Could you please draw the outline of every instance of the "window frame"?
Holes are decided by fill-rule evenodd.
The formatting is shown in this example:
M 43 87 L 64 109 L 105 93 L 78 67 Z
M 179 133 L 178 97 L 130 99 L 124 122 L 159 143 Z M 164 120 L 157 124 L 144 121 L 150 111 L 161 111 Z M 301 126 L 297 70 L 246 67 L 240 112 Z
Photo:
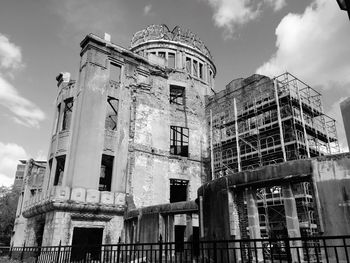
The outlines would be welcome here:
M 186 97 L 185 90 L 186 90 L 184 86 L 182 86 L 170 84 L 169 87 L 169 100 L 170 104 L 178 105 L 183 106 L 185 105 L 185 101 Z
M 189 157 L 189 129 L 185 127 L 171 125 L 170 128 L 170 154 L 173 155 L 185 157 Z

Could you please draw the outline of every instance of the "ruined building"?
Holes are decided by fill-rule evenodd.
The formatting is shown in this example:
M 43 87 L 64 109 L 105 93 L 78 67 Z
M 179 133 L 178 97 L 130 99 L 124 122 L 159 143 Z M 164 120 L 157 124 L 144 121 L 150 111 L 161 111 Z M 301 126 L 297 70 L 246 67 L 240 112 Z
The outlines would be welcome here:
M 209 156 L 205 110 L 205 95 L 212 95 L 216 69 L 209 50 L 196 35 L 179 27 L 170 30 L 166 25 L 154 25 L 135 33 L 129 49 L 113 44 L 107 34 L 104 39 L 92 34 L 88 35 L 81 43 L 79 74 L 77 80 L 70 80 L 70 73 L 62 73 L 57 77 L 58 85 L 54 123 L 48 157 L 48 166 L 41 192 L 25 201 L 21 212 L 27 220 L 25 232 L 15 231 L 14 246 L 44 245 L 75 244 L 117 243 L 119 236 L 126 242 L 157 241 L 161 232 L 165 240 L 173 241 L 175 237 L 183 238 L 199 232 L 197 209 L 195 202 L 198 188 L 207 178 Z M 163 204 L 151 210 L 151 214 L 142 209 Z
M 25 200 L 21 212 L 26 219 L 24 231 L 15 231 L 14 245 L 55 245 L 117 243 L 120 236 L 123 242 L 156 242 L 161 234 L 164 241 L 273 237 L 298 237 L 324 233 L 335 234 L 330 210 L 321 210 L 320 202 L 327 209 L 338 202 L 347 204 L 348 190 L 337 183 L 330 189 L 339 191 L 344 194 L 329 202 L 323 198 L 328 189 L 324 182 L 346 178 L 342 185 L 347 185 L 348 156 L 325 157 L 339 151 L 334 120 L 323 113 L 320 93 L 287 72 L 273 79 L 255 74 L 250 77 L 231 81 L 225 89 L 215 94 L 213 90 L 216 68 L 209 50 L 196 35 L 179 27 L 170 30 L 164 25 L 152 25 L 134 35 L 129 49 L 113 44 L 107 34 L 104 39 L 90 33 L 81 43 L 79 74 L 76 81 L 70 79 L 70 73 L 62 73 L 57 77 L 58 93 L 47 168 L 41 192 Z M 341 220 L 335 224 L 344 224 L 347 211 L 336 211 Z

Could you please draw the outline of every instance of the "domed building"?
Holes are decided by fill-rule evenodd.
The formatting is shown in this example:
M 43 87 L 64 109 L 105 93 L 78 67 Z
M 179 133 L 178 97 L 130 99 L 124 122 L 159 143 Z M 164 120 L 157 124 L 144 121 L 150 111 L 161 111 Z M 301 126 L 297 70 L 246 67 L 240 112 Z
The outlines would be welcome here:
M 41 192 L 22 202 L 20 212 L 27 219 L 24 232 L 15 229 L 12 245 L 21 247 L 25 241 L 26 246 L 74 245 L 83 243 L 88 245 L 117 243 L 120 236 L 123 242 L 156 242 L 161 234 L 164 241 L 173 241 L 177 238 L 187 239 L 199 233 L 197 206 L 195 202 L 197 190 L 209 177 L 209 155 L 208 129 L 205 111 L 205 95 L 212 95 L 216 70 L 212 57 L 208 49 L 198 37 L 189 31 L 176 26 L 172 31 L 166 25 L 152 25 L 134 34 L 129 50 L 110 42 L 110 36 L 106 34 L 104 39 L 92 34 L 87 35 L 81 43 L 80 63 L 77 80 L 72 80 L 69 73 L 60 73 L 57 78 L 57 96 L 55 110 L 55 121 L 53 126 L 47 168 Z

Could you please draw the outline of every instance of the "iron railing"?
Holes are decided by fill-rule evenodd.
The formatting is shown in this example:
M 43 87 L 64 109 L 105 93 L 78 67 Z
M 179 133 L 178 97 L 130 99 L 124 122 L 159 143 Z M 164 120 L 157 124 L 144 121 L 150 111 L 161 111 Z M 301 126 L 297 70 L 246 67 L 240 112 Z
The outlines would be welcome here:
M 81 262 L 132 263 L 146 263 L 150 262 L 165 263 L 175 263 L 179 262 L 184 263 L 195 262 L 202 263 L 217 262 L 264 263 L 304 262 L 331 263 L 335 262 L 340 263 L 350 263 L 349 259 L 350 255 L 350 236 L 333 236 L 331 237 L 316 237 L 273 239 L 253 239 L 231 240 L 188 242 L 163 242 L 160 236 L 159 242 L 151 243 L 140 243 L 128 244 L 122 243 L 119 238 L 119 243 L 115 244 L 96 246 L 64 246 L 36 247 L 0 247 L 0 255 L 26 262 L 49 263 Z

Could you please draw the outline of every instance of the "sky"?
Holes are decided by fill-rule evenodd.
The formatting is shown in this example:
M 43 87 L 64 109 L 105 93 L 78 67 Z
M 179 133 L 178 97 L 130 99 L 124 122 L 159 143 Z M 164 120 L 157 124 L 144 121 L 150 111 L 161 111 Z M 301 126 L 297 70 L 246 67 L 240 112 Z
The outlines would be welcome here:
M 21 0 L 1 0 L 0 5 L 0 185 L 12 185 L 18 160 L 32 158 L 46 161 L 53 121 L 54 103 L 57 90 L 55 77 L 61 72 L 71 72 L 73 80 L 77 78 L 79 62 L 80 42 L 89 32 L 103 37 L 105 32 L 110 33 L 113 43 L 128 47 L 134 33 L 151 24 L 166 24 L 171 29 L 177 25 L 189 29 L 201 38 L 213 55 L 217 70 L 215 89 L 220 90 L 233 79 L 250 76 L 255 73 L 263 74 L 272 77 L 288 71 L 323 94 L 323 105 L 326 113 L 337 120 L 339 141 L 343 151 L 348 149 L 338 102 L 350 96 L 350 22 L 346 12 L 340 10 L 335 0 L 98 0 Z

